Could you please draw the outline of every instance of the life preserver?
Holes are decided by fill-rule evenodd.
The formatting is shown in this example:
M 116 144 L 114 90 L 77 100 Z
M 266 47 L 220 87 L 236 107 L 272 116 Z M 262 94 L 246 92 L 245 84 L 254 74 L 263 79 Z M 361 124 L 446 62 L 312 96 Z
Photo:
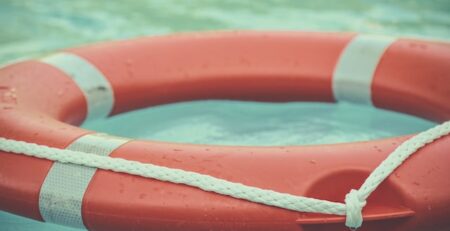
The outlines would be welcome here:
M 446 43 L 339 33 L 269 32 L 219 32 L 157 37 L 97 44 L 69 50 L 40 59 L 11 64 L 0 69 L 0 137 L 128 159 L 197 172 L 266 189 L 341 202 L 350 189 L 358 187 L 375 167 L 396 147 L 411 136 L 404 136 L 364 142 L 313 146 L 253 147 L 212 146 L 133 140 L 94 133 L 77 127 L 86 119 L 108 116 L 138 108 L 174 102 L 204 99 L 223 99 L 269 101 L 315 101 L 330 102 L 346 100 L 411 114 L 439 122 L 450 120 L 450 45 Z M 0 209 L 38 220 L 97 230 L 346 230 L 343 217 L 295 212 L 235 199 L 186 186 L 94 169 L 12 154 L 0 151 Z M 448 230 L 450 209 L 450 137 L 445 137 L 422 149 L 399 168 L 371 196 L 363 212 L 365 224 L 361 230 Z

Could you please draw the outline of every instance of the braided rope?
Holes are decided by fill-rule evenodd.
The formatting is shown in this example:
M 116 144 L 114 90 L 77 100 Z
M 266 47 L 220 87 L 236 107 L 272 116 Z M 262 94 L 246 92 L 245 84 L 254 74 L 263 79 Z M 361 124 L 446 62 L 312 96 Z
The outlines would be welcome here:
M 345 204 L 283 193 L 232 182 L 199 173 L 134 161 L 106 156 L 93 155 L 89 153 L 61 149 L 30 143 L 8 139 L 0 137 L 0 151 L 46 159 L 63 163 L 68 163 L 139 176 L 169 182 L 191 186 L 207 191 L 236 198 L 295 211 L 340 215 L 346 215 L 346 225 L 353 229 L 360 227 L 363 221 L 362 210 L 366 204 L 366 200 L 382 181 L 387 178 L 390 174 L 410 156 L 419 149 L 437 139 L 450 133 L 450 120 L 442 124 L 416 135 L 399 146 L 371 173 L 359 190 L 352 189 L 345 198 Z

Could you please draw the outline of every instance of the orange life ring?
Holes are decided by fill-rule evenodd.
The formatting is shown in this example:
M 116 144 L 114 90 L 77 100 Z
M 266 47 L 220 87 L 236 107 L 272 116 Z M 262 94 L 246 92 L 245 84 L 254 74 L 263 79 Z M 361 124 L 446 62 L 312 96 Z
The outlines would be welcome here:
M 348 100 L 415 115 L 438 122 L 450 120 L 450 45 L 446 43 L 403 39 L 383 38 L 343 33 L 283 32 L 218 32 L 144 38 L 134 40 L 103 43 L 68 50 L 45 58 L 12 64 L 0 69 L 0 136 L 60 148 L 91 151 L 101 154 L 197 172 L 262 188 L 333 201 L 342 202 L 349 189 L 358 187 L 375 167 L 393 150 L 411 136 L 404 136 L 365 142 L 313 146 L 257 147 L 214 146 L 131 140 L 96 134 L 78 127 L 85 119 L 116 114 L 138 108 L 174 102 L 205 99 L 221 99 L 271 101 L 315 101 L 330 102 Z M 46 160 L 0 152 L 0 209 L 31 218 L 98 230 L 346 230 L 343 217 L 295 212 L 235 199 L 190 187 L 101 170 L 91 171 Z M 360 230 L 450 230 L 450 196 L 450 137 L 445 137 L 420 150 L 390 176 L 371 196 L 363 212 L 365 224 Z

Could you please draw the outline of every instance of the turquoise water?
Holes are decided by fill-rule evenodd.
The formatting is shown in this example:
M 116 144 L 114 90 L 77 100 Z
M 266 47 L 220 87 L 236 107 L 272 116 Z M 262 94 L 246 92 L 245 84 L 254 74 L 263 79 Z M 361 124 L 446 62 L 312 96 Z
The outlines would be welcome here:
M 256 145 L 260 146 L 283 145 L 320 144 L 368 140 L 421 131 L 432 126 L 431 122 L 402 114 L 384 110 L 379 110 L 369 107 L 348 104 L 302 103 L 264 103 L 229 101 L 200 101 L 160 106 L 127 113 L 103 120 L 87 123 L 84 127 L 106 133 L 128 137 L 189 143 L 204 144 L 233 145 Z
M 149 35 L 164 34 L 185 31 L 197 31 L 241 29 L 334 31 L 350 31 L 443 40 L 450 38 L 450 4 L 447 0 L 437 1 L 316 1 L 284 1 L 280 0 L 264 1 L 184 1 L 172 0 L 150 1 L 100 1 L 0 0 L 0 63 L 26 57 L 37 57 L 61 48 L 106 40 L 123 39 Z M 207 101 L 163 106 L 134 112 L 86 125 L 88 128 L 119 135 L 147 139 L 154 139 L 178 142 L 203 143 L 230 145 L 282 145 L 330 143 L 372 139 L 415 132 L 431 127 L 432 123 L 416 118 L 395 113 L 347 104 L 333 105 L 312 103 L 267 104 L 219 101 Z M 6 231 L 15 230 L 73 230 L 56 225 L 41 223 L 0 212 L 0 230 Z

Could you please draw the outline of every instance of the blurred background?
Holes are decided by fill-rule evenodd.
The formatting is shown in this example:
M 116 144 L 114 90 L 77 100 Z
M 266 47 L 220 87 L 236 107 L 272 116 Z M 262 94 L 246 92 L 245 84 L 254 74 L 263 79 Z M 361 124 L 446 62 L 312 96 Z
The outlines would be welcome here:
M 133 1 L 75 0 L 0 0 L 0 63 L 6 63 L 17 59 L 38 57 L 66 47 L 79 46 L 87 43 L 190 31 L 231 30 L 296 30 L 319 31 L 346 31 L 447 41 L 450 36 L 450 0 L 359 1 L 353 0 L 327 1 L 312 0 L 304 1 L 272 0 L 184 0 L 137 0 Z M 118 135 L 147 139 L 156 139 L 177 142 L 203 143 L 229 145 L 293 145 L 331 143 L 373 139 L 416 132 L 431 127 L 433 123 L 402 114 L 347 104 L 331 105 L 316 103 L 295 103 L 279 104 L 218 101 L 201 101 L 164 106 L 132 112 L 109 119 L 83 125 L 87 128 Z M 0 230 L 6 231 L 15 230 L 73 230 L 56 225 L 41 223 L 0 212 Z
M 450 34 L 450 0 L 411 0 L 391 1 L 385 0 L 373 1 L 343 0 L 337 1 L 315 0 L 302 1 L 288 0 L 137 0 L 130 1 L 84 0 L 0 0 L 0 62 L 25 56 L 36 55 L 62 48 L 100 41 L 131 38 L 141 36 L 190 31 L 249 29 L 270 30 L 353 31 L 381 34 L 439 39 L 448 39 Z

